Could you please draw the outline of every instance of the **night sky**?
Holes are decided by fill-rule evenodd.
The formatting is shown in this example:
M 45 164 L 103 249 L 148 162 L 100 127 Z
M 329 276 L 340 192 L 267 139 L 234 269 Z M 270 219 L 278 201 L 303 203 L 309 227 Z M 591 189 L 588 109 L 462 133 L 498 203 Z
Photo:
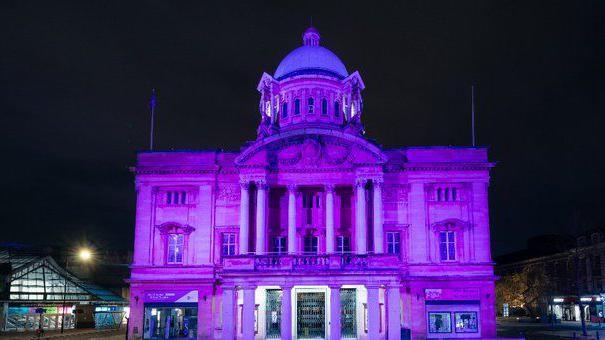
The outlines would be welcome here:
M 135 151 L 147 148 L 149 128 L 148 99 L 152 87 L 158 88 L 157 145 L 159 149 L 216 149 L 237 150 L 246 141 L 254 139 L 259 118 L 257 84 L 263 71 L 273 74 L 281 58 L 301 44 L 300 36 L 311 19 L 322 35 L 322 44 L 338 54 L 350 71 L 359 70 L 365 82 L 363 119 L 369 136 L 385 146 L 464 145 L 470 144 L 470 83 L 477 82 L 477 143 L 490 146 L 490 159 L 497 162 L 490 191 L 492 242 L 494 255 L 523 248 L 528 237 L 544 233 L 570 233 L 605 224 L 605 160 L 603 148 L 605 72 L 603 66 L 605 54 L 604 1 L 415 1 L 377 4 L 373 1 L 318 2 L 274 1 L 221 2 L 189 1 L 44 1 L 1 1 L 0 6 L 0 138 L 2 189 L 0 215 L 0 241 L 70 246 L 87 240 L 102 248 L 132 249 L 135 206 L 133 176 L 127 169 L 135 163 Z

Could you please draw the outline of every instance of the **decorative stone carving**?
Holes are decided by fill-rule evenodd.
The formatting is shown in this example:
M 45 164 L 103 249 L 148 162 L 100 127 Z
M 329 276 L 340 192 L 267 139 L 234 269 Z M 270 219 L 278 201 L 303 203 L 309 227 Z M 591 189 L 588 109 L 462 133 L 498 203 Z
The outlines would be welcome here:
M 240 192 L 239 188 L 235 185 L 229 184 L 222 184 L 224 185 L 220 185 L 218 191 L 217 196 L 217 200 L 222 201 L 238 201 L 240 196 Z M 248 184 L 246 183 L 247 184 L 240 183 L 240 184 L 246 191 L 248 188 Z

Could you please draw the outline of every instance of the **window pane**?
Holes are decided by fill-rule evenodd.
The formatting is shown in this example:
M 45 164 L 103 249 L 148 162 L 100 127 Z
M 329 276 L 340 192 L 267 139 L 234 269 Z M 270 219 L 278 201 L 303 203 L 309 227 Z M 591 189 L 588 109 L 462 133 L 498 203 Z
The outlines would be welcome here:
M 447 247 L 445 243 L 441 243 L 439 244 L 440 254 L 440 260 L 445 261 L 448 259 L 447 256 Z
M 287 103 L 283 103 L 282 108 L 282 116 L 283 118 L 287 118 L 288 115 L 287 108 L 288 110 Z
M 449 256 L 448 260 L 455 260 L 455 245 L 454 243 L 450 243 L 449 246 Z
M 339 107 L 339 103 L 338 102 L 334 102 L 334 115 L 335 117 L 339 117 L 340 111 Z
M 446 243 L 445 242 L 447 241 L 447 237 L 446 232 L 440 232 L 439 236 L 440 238 L 440 242 Z

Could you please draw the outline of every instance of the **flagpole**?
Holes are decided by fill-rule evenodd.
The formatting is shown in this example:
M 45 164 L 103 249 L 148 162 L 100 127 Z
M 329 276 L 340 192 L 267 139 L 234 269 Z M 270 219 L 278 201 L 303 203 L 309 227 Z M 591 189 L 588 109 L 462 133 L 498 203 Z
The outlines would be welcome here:
M 472 127 L 472 146 L 475 147 L 476 145 L 475 125 L 475 84 L 471 84 L 471 103 L 472 123 L 471 121 Z
M 149 104 L 151 112 L 150 133 L 150 139 L 149 150 L 153 150 L 154 144 L 154 124 L 155 116 L 156 96 L 156 91 L 153 87 L 152 92 L 152 93 Z

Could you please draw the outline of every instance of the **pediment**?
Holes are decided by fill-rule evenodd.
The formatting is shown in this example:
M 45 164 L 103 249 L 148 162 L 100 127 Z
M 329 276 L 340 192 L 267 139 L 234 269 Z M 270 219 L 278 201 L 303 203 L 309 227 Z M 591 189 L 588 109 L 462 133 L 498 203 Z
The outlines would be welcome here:
M 364 165 L 379 165 L 385 163 L 386 157 L 377 146 L 362 138 L 342 133 L 338 136 L 332 132 L 328 133 L 310 133 L 306 130 L 304 133 L 281 136 L 277 138 L 267 138 L 256 142 L 244 150 L 236 160 L 236 164 L 241 167 L 264 167 L 275 170 L 300 169 L 347 168 Z

